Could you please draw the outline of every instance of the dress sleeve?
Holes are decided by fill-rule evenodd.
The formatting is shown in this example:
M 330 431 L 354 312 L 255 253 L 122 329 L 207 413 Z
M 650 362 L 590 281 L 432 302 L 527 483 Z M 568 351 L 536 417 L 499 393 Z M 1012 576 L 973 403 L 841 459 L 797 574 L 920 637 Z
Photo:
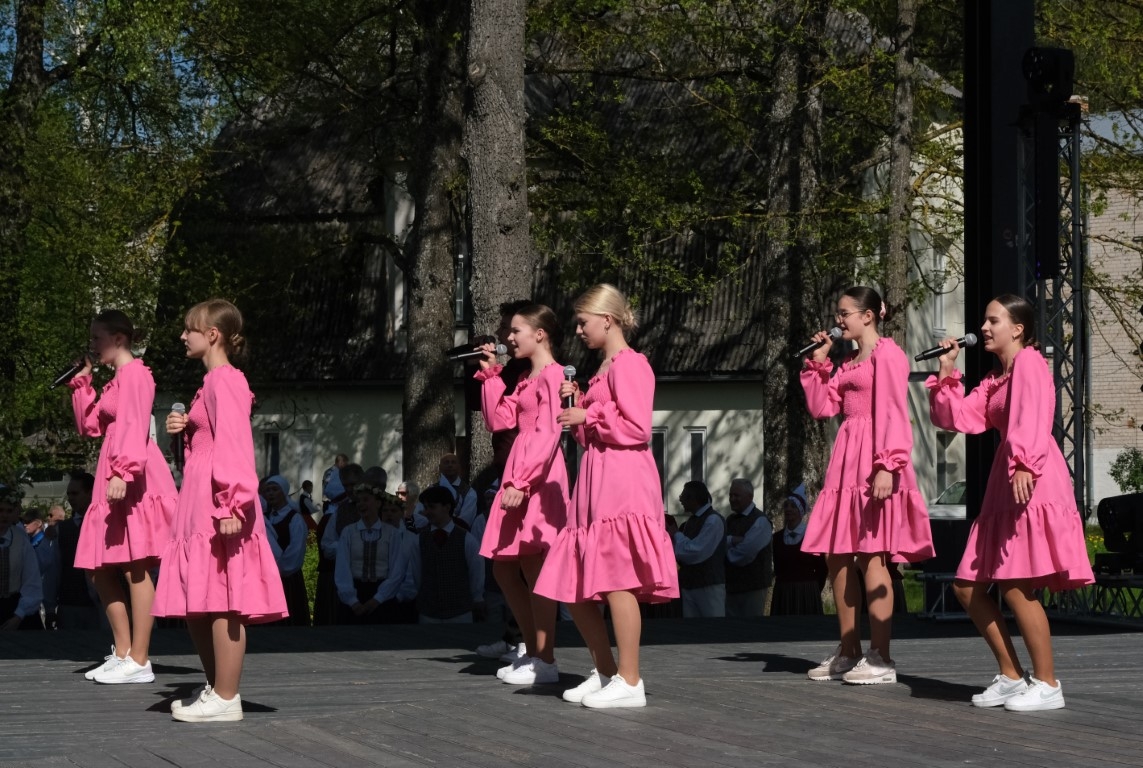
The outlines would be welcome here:
M 516 393 L 507 393 L 506 383 L 500 375 L 503 368 L 500 364 L 485 370 L 479 370 L 473 378 L 482 382 L 481 391 L 482 414 L 486 426 L 491 433 L 514 428 L 516 424 Z
M 913 444 L 912 426 L 908 414 L 908 388 L 909 366 L 906 356 L 891 340 L 883 340 L 871 357 L 873 372 L 873 470 L 885 470 L 896 473 L 908 465 L 911 459 Z
M 549 366 L 538 379 L 524 389 L 520 397 L 535 399 L 537 410 L 535 425 L 531 431 L 520 433 L 512 447 L 500 486 L 511 486 L 526 493 L 540 481 L 546 477 L 559 448 L 562 431 L 556 419 L 561 409 L 559 390 L 562 381 L 558 366 Z
M 1026 470 L 1038 479 L 1042 475 L 1049 455 L 1056 447 L 1052 433 L 1055 402 L 1054 386 L 1044 358 L 1035 350 L 1025 350 L 1020 353 L 1014 362 L 1010 378 L 1009 419 L 1007 438 L 1010 448 L 1008 467 L 1009 479 L 1017 470 Z
M 647 444 L 651 438 L 655 381 L 653 372 L 643 356 L 630 352 L 615 358 L 607 372 L 607 383 L 612 395 L 611 401 L 599 401 L 591 403 L 586 410 L 585 430 L 594 431 L 600 441 L 611 445 L 635 447 Z
M 812 417 L 816 419 L 823 419 L 835 416 L 840 412 L 840 396 L 838 392 L 836 378 L 830 376 L 834 367 L 831 362 L 816 362 L 812 360 L 807 360 L 800 374 L 801 385 L 806 396 L 808 409 Z
M 929 389 L 930 417 L 933 424 L 942 429 L 970 434 L 981 434 L 989 428 L 986 417 L 987 391 L 985 385 L 979 385 L 966 396 L 961 380 L 962 375 L 959 370 L 954 370 L 950 375 L 938 381 L 937 376 L 929 376 L 924 385 Z
M 211 474 L 215 508 L 212 517 L 221 520 L 234 516 L 245 522 L 254 518 L 258 504 L 257 477 L 254 465 L 253 437 L 250 421 L 252 396 L 244 376 L 235 369 L 215 369 L 203 391 L 204 402 L 214 442 L 214 449 Z
M 92 379 L 90 375 L 73 378 L 68 384 L 70 389 L 74 416 L 78 432 L 81 436 L 92 437 L 97 437 L 102 434 L 97 415 L 97 401 L 96 394 L 92 386 Z
M 110 476 L 120 478 L 129 483 L 145 471 L 150 430 L 150 422 L 155 392 L 155 384 L 150 372 L 140 363 L 136 362 L 121 368 L 116 375 L 118 393 L 114 428 L 108 454 Z

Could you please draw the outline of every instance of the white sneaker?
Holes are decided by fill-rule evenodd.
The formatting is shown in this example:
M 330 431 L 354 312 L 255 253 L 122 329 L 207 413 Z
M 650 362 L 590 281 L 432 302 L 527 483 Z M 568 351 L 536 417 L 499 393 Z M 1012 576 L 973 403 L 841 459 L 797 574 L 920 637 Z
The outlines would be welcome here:
M 499 660 L 510 663 L 527 656 L 527 649 L 525 643 L 520 643 L 516 645 L 506 644 L 509 649 L 500 656 Z
M 559 682 L 559 671 L 556 663 L 547 663 L 538 658 L 528 658 L 527 662 L 510 670 L 500 679 L 506 684 L 515 685 L 550 684 Z
M 111 654 L 105 657 L 102 664 L 84 673 L 85 680 L 94 681 L 95 675 L 108 670 L 120 662 L 122 659 L 116 655 L 115 645 L 111 645 Z M 131 652 L 129 648 L 123 659 Z
M 1033 676 L 1029 676 L 1027 689 L 1003 703 L 1006 711 L 1024 712 L 1050 710 L 1063 708 L 1065 704 L 1062 692 L 1062 684 L 1057 679 L 1057 685 L 1053 687 Z
M 532 661 L 532 657 L 530 657 L 525 654 L 505 666 L 498 669 L 496 675 L 499 680 L 504 680 L 506 675 L 517 668 L 527 664 Z
M 213 688 L 208 684 L 204 684 L 193 691 L 191 696 L 172 702 L 171 707 L 172 713 L 180 709 L 188 707 L 201 699 L 205 695 L 211 692 Z
M 205 722 L 238 721 L 243 720 L 243 713 L 240 694 L 236 694 L 234 698 L 230 700 L 221 699 L 212 689 L 202 695 L 196 702 L 172 712 L 172 719 L 184 722 Z
M 971 701 L 973 706 L 984 708 L 1002 706 L 1009 700 L 1025 692 L 1029 688 L 1026 678 L 1012 679 L 998 673 L 989 685 L 982 693 L 973 695 Z
M 599 691 L 610 682 L 610 678 L 606 676 L 600 675 L 596 669 L 592 669 L 590 674 L 584 682 L 574 688 L 564 691 L 562 695 L 563 700 L 572 703 L 580 704 L 585 696 Z
M 144 665 L 140 665 L 128 656 L 127 658 L 118 660 L 117 664 L 111 668 L 94 676 L 94 682 L 106 684 L 150 683 L 155 679 L 150 660 Z
M 844 674 L 842 679 L 846 684 L 865 685 L 897 683 L 895 664 L 891 662 L 884 662 L 877 651 L 871 649 L 852 669 Z
M 845 674 L 854 668 L 859 662 L 858 658 L 844 656 L 840 655 L 841 648 L 840 644 L 832 655 L 827 657 L 817 666 L 808 671 L 807 675 L 810 680 L 819 681 L 841 680 Z
M 504 640 L 500 640 L 495 642 L 478 646 L 476 649 L 476 653 L 484 658 L 497 659 L 501 657 L 511 649 L 515 649 L 515 645 L 511 645 Z
M 598 709 L 639 707 L 646 706 L 644 684 L 642 679 L 634 686 L 629 685 L 620 675 L 616 674 L 610 678 L 609 683 L 599 691 L 585 695 L 582 700 L 582 705 L 589 708 Z

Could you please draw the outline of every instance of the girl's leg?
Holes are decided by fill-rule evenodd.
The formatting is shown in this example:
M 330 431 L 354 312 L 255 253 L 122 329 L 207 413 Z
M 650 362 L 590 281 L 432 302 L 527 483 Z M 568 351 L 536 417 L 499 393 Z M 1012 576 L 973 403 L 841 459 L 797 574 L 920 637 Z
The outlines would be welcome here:
M 246 645 L 246 637 L 245 628 L 240 619 L 234 614 L 224 614 L 211 616 L 211 625 L 215 658 L 215 680 L 213 687 L 216 694 L 223 699 L 232 700 L 238 693 Z
M 1000 585 L 1004 599 L 1013 611 L 1021 636 L 1030 654 L 1033 676 L 1054 687 L 1058 684 L 1054 674 L 1054 664 L 1049 622 L 1041 602 L 1037 599 L 1029 582 L 1025 581 L 1004 582 Z
M 202 663 L 207 684 L 213 688 L 216 680 L 216 664 L 213 637 L 212 622 L 211 617 L 187 617 L 186 622 L 191 638 Z
M 640 681 L 639 659 L 641 628 L 641 614 L 638 602 L 633 593 L 625 591 L 607 593 L 608 604 L 611 610 L 612 623 L 615 631 L 619 660 L 618 671 L 621 677 L 630 685 L 635 685 Z
M 996 602 L 988 593 L 988 583 L 955 580 L 953 587 L 954 593 L 993 653 L 998 664 L 1000 673 L 1011 679 L 1020 679 L 1024 673 L 1019 661 L 1006 624 Z
M 883 553 L 872 554 L 862 553 L 857 555 L 857 563 L 864 577 L 866 595 L 870 626 L 870 649 L 877 651 L 883 661 L 891 662 L 890 647 L 893 607 L 893 592 L 887 554 Z
M 555 662 L 554 654 L 555 630 L 557 607 L 556 602 L 534 592 L 534 587 L 544 560 L 544 555 L 522 556 L 519 563 L 529 588 L 529 613 L 532 620 L 535 643 L 535 649 L 529 648 L 529 654 L 550 664 Z
M 568 604 L 569 611 L 577 628 L 587 645 L 595 667 L 599 674 L 608 677 L 615 675 L 618 670 L 614 657 L 611 651 L 610 640 L 602 613 L 598 604 L 590 602 Z
M 840 655 L 851 658 L 858 658 L 863 655 L 857 626 L 859 594 L 856 578 L 854 557 L 851 553 L 850 554 L 827 555 L 827 566 L 836 604 L 840 635 Z
M 101 602 L 104 606 L 106 614 L 112 633 L 116 652 L 122 659 L 131 649 L 131 628 L 127 611 L 125 595 L 120 582 L 120 571 L 116 568 L 105 567 L 93 570 L 93 580 Z
M 131 596 L 131 656 L 139 665 L 147 664 L 149 653 L 149 646 L 154 620 L 151 609 L 155 594 L 155 586 L 147 566 L 148 561 L 138 561 L 130 564 L 125 571 Z
M 493 560 L 493 574 L 517 622 L 529 656 L 538 657 L 540 652 L 537 642 L 535 621 L 533 616 L 530 590 L 521 572 L 521 561 L 516 559 L 512 560 Z M 544 661 L 551 661 L 549 657 Z

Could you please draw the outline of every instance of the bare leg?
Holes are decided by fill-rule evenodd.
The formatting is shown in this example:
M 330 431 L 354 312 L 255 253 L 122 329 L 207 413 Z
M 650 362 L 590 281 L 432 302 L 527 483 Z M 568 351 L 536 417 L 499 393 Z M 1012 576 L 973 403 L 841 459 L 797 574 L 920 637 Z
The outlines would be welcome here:
M 147 567 L 148 561 L 138 561 L 130 564 L 125 572 L 128 582 L 131 598 L 131 656 L 139 665 L 147 664 L 149 653 L 149 647 L 154 621 L 151 610 L 155 594 L 155 586 Z
M 827 565 L 836 603 L 840 634 L 840 655 L 851 658 L 858 658 L 863 655 L 857 626 L 859 593 L 855 575 L 856 568 L 853 554 L 840 554 L 827 556 Z
M 1041 602 L 1035 597 L 1033 589 L 1027 581 L 1002 582 L 1001 587 L 1004 599 L 1012 609 L 1022 638 L 1031 658 L 1033 674 L 1036 678 L 1054 687 L 1057 683 L 1054 672 L 1054 663 L 1049 622 Z
M 611 612 L 613 626 L 615 631 L 619 660 L 618 672 L 629 685 L 635 685 L 640 681 L 639 659 L 641 628 L 641 615 L 639 605 L 633 593 L 625 591 L 607 593 L 607 597 Z
M 213 687 L 218 696 L 224 699 L 233 699 L 238 693 L 246 645 L 246 635 L 244 626 L 235 614 L 224 614 L 211 616 L 211 625 L 215 658 L 215 681 Z
M 1000 673 L 1011 679 L 1023 678 L 1024 671 L 1020 664 L 1007 626 L 994 599 L 987 594 L 989 584 L 985 583 L 956 580 L 952 588 L 958 600 L 968 613 L 974 624 L 993 653 L 998 664 Z
M 216 677 L 216 665 L 212 631 L 212 619 L 208 617 L 200 617 L 196 618 L 187 618 L 186 621 L 191 638 L 202 663 L 207 683 L 213 688 Z
M 126 598 L 119 579 L 119 570 L 106 567 L 93 570 L 93 580 L 100 599 L 104 606 L 106 614 L 113 636 L 113 640 L 117 654 L 123 657 L 131 650 L 131 629 L 126 604 Z
M 521 561 L 516 559 L 510 560 L 493 560 L 493 574 L 516 620 L 527 648 L 528 656 L 538 657 L 539 651 L 537 646 L 535 620 L 533 616 L 530 590 L 521 572 Z
M 534 592 L 534 587 L 544 560 L 544 555 L 531 555 L 523 557 L 519 561 L 529 588 L 530 613 L 532 618 L 535 641 L 535 653 L 530 649 L 529 654 L 539 658 L 547 663 L 554 663 L 554 641 L 557 607 L 556 602 Z
M 577 628 L 587 645 L 595 667 L 599 674 L 608 677 L 613 676 L 618 670 L 612 651 L 605 621 L 598 604 L 590 602 L 568 604 L 569 611 Z
M 890 647 L 893 607 L 893 597 L 892 584 L 887 557 L 884 553 L 872 554 L 857 554 L 857 563 L 864 576 L 870 626 L 870 650 L 876 650 L 884 662 L 891 662 Z

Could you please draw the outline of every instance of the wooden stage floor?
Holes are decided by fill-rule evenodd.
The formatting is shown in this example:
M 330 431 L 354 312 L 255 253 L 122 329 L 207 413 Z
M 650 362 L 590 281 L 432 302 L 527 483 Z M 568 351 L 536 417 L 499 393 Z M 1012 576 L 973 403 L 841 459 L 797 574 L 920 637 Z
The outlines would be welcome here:
M 494 679 L 497 662 L 481 659 L 468 649 L 494 638 L 488 625 L 376 628 L 253 628 L 242 688 L 247 719 L 239 723 L 189 725 L 170 720 L 169 702 L 200 684 L 201 672 L 184 630 L 157 630 L 152 646 L 157 682 L 147 685 L 97 686 L 81 675 L 106 653 L 106 639 L 98 633 L 11 633 L 0 635 L 0 765 L 25 768 L 155 766 L 488 766 L 596 767 L 749 766 L 945 767 L 975 765 L 1033 768 L 1143 765 L 1143 633 L 1055 622 L 1056 661 L 1068 704 L 1066 710 L 1021 714 L 971 708 L 969 701 L 995 674 L 987 648 L 966 623 L 934 623 L 901 616 L 895 628 L 894 650 L 901 682 L 891 686 L 850 686 L 806 681 L 804 672 L 835 646 L 833 617 L 756 620 L 658 620 L 646 622 L 642 664 L 649 698 L 646 709 L 594 711 L 560 701 L 558 692 L 581 681 L 591 664 L 572 624 L 559 626 L 561 685 L 516 689 Z

